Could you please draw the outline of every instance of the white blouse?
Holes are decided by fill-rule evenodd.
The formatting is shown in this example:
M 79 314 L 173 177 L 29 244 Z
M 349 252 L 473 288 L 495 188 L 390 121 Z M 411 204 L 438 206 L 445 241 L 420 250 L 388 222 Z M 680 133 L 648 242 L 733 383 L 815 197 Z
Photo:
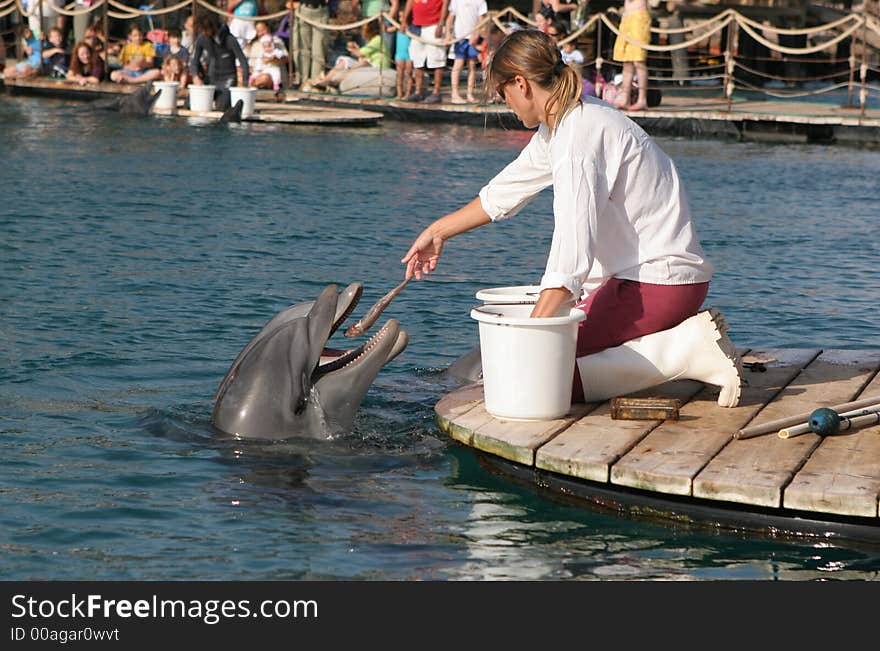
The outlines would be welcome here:
M 482 206 L 494 222 L 516 214 L 547 186 L 553 185 L 554 233 L 540 289 L 565 287 L 577 298 L 594 290 L 610 277 L 667 285 L 709 282 L 714 269 L 704 255 L 691 220 L 687 197 L 673 162 L 643 130 L 621 112 L 597 98 L 587 98 L 565 117 L 554 135 L 543 123 L 519 156 L 492 179 L 479 193 Z

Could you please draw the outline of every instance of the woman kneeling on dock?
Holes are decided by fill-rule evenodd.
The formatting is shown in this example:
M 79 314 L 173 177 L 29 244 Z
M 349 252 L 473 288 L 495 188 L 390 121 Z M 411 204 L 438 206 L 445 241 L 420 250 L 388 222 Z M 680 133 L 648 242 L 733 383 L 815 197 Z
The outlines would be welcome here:
M 574 384 L 574 400 L 599 401 L 641 390 L 675 379 L 693 379 L 722 387 L 717 403 L 727 408 L 739 404 L 741 363 L 718 310 L 698 312 L 707 294 L 713 266 L 706 260 L 691 220 L 687 197 L 673 162 L 637 124 L 599 99 L 580 97 L 580 80 L 574 70 L 563 63 L 553 39 L 536 30 L 524 30 L 507 35 L 492 59 L 486 80 L 487 90 L 500 96 L 527 128 L 539 128 L 520 155 L 481 189 L 479 196 L 463 207 L 433 222 L 420 234 L 401 261 L 406 264 L 406 277 L 420 278 L 435 269 L 445 241 L 458 234 L 516 214 L 545 187 L 553 185 L 555 226 L 540 295 L 531 317 L 550 317 L 574 298 L 588 316 L 579 328 Z

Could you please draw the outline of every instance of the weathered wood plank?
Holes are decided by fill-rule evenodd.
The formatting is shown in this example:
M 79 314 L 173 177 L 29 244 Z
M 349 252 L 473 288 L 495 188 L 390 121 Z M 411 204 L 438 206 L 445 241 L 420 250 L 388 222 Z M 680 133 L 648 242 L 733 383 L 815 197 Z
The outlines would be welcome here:
M 535 421 L 514 421 L 498 419 L 489 416 L 490 420 L 475 429 L 472 442 L 473 447 L 509 460 L 528 465 L 534 465 L 535 451 L 559 432 L 565 429 L 596 407 L 598 403 L 584 404 L 572 405 L 572 409 L 565 417 L 553 420 Z M 480 403 L 465 416 L 475 417 L 477 413 L 485 413 L 484 403 Z
M 781 507 L 783 490 L 820 441 L 818 436 L 811 434 L 787 440 L 780 439 L 774 431 L 765 435 L 744 439 L 734 439 L 710 461 L 693 481 L 693 493 L 695 497 L 772 507 Z M 862 351 L 860 359 L 855 359 L 850 351 L 825 351 L 812 362 L 769 404 L 762 410 L 750 425 L 756 425 L 817 408 L 853 400 L 880 364 L 880 352 Z
M 662 420 L 640 421 L 612 419 L 610 403 L 605 402 L 537 450 L 535 459 L 536 467 L 570 476 L 601 482 L 608 482 L 611 465 L 662 422 Z M 691 381 L 677 381 L 633 395 L 680 399 L 684 404 L 703 389 L 702 383 Z
M 821 443 L 785 489 L 783 504 L 787 508 L 855 516 L 877 517 L 880 500 L 880 426 L 874 426 L 822 439 Z M 867 387 L 860 392 L 859 396 L 870 396 L 880 392 L 880 375 L 876 375 Z M 796 441 L 805 435 L 792 439 L 778 439 L 784 444 Z
M 610 480 L 613 484 L 680 495 L 691 495 L 693 479 L 732 438 L 733 432 L 749 423 L 761 409 L 777 395 L 819 351 L 811 350 L 774 350 L 750 354 L 745 361 L 764 361 L 767 368 L 766 372 L 744 372 L 749 385 L 743 387 L 741 403 L 737 408 L 722 408 L 717 405 L 717 388 L 705 389 L 682 408 L 680 420 L 663 422 L 611 467 Z
M 482 381 L 462 388 L 451 393 L 440 400 L 435 406 L 438 426 L 453 438 L 468 446 L 473 445 L 473 432 L 492 420 L 492 416 L 487 413 L 484 409 L 474 410 L 477 406 L 482 404 L 484 397 L 484 390 Z

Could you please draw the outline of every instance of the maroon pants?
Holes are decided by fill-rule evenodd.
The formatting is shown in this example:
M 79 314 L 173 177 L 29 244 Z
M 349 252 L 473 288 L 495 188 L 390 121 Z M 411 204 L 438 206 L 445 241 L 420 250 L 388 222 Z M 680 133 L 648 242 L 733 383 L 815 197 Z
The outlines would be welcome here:
M 579 326 L 576 356 L 581 357 L 614 347 L 632 339 L 671 328 L 697 313 L 707 296 L 709 283 L 678 285 L 661 285 L 611 278 L 584 301 L 576 306 L 586 312 L 587 318 Z M 583 389 L 578 368 L 576 364 L 573 391 L 573 402 L 583 401 Z

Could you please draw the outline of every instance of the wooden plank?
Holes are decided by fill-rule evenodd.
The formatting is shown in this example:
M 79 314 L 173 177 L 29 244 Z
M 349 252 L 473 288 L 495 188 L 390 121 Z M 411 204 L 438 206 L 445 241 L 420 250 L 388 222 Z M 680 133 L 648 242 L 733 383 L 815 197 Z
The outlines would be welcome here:
M 874 426 L 822 439 L 819 445 L 785 490 L 783 503 L 786 508 L 854 516 L 877 517 L 880 500 L 880 426 Z M 880 391 L 880 375 L 876 375 L 859 396 L 871 396 Z M 779 439 L 784 445 L 809 435 L 803 435 L 794 439 Z
M 438 426 L 453 438 L 468 446 L 472 446 L 474 431 L 493 419 L 484 409 L 474 410 L 478 405 L 482 404 L 484 397 L 483 382 L 479 382 L 455 391 L 442 398 L 435 406 Z
M 714 457 L 694 480 L 693 493 L 695 497 L 772 507 L 782 507 L 784 488 L 821 440 L 814 433 L 787 440 L 780 439 L 775 432 L 749 439 L 735 439 Z M 824 352 L 812 362 L 769 404 L 762 410 L 750 425 L 757 425 L 825 406 L 843 403 L 855 398 L 880 363 L 880 352 L 862 351 L 860 359 L 855 359 L 851 352 L 831 351 Z
M 574 422 L 596 407 L 597 403 L 586 404 L 580 403 L 572 406 L 572 410 L 564 417 L 559 419 L 538 421 L 516 421 L 497 419 L 489 415 L 489 421 L 474 429 L 472 443 L 473 447 L 509 460 L 530 466 L 534 464 L 536 450 Z M 481 403 L 464 416 L 475 418 L 477 413 L 485 413 L 484 403 Z
M 680 420 L 663 422 L 611 467 L 610 480 L 613 484 L 680 495 L 691 495 L 693 479 L 721 449 L 731 441 L 733 433 L 750 422 L 799 372 L 820 351 L 810 350 L 772 350 L 765 353 L 757 352 L 748 356 L 743 361 L 763 361 L 767 372 L 744 372 L 748 385 L 743 387 L 740 405 L 735 408 L 722 408 L 717 405 L 717 388 L 705 389 L 682 408 Z
M 597 482 L 608 482 L 611 465 L 662 422 L 662 420 L 644 421 L 616 420 L 611 418 L 611 405 L 606 402 L 577 421 L 559 435 L 537 450 L 535 460 L 537 468 Z M 678 399 L 685 403 L 703 390 L 703 383 L 692 381 L 676 381 L 634 395 Z
M 467 445 L 472 443 L 472 430 L 458 424 L 463 416 L 484 399 L 483 383 L 479 382 L 464 387 L 450 393 L 439 400 L 435 406 L 436 421 L 440 429 L 455 439 Z

